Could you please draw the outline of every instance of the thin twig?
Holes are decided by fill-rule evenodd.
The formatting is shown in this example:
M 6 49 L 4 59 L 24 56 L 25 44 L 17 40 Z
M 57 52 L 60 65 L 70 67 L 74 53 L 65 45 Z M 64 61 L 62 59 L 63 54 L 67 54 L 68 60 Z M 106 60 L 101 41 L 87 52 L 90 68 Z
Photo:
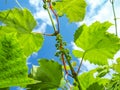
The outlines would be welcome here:
M 66 59 L 67 62 L 70 68 L 72 74 L 72 78 L 74 78 L 74 79 L 78 84 L 78 86 L 79 90 L 83 90 L 81 88 L 80 82 L 79 82 L 77 74 L 73 68 L 70 62 L 71 61 Z
M 116 36 L 118 36 L 117 27 L 117 20 L 115 10 L 114 4 L 114 0 L 110 0 L 110 3 L 111 1 L 113 11 L 114 17 L 115 26 Z
M 48 6 L 46 6 L 46 9 L 47 9 L 48 15 L 49 15 L 54 31 L 54 32 L 58 32 L 56 31 L 56 27 L 53 20 L 52 16 L 49 9 Z M 47 4 L 46 4 L 47 5 Z
M 79 90 L 83 90 L 81 88 L 80 82 L 79 82 L 77 74 L 74 70 L 70 62 L 70 60 L 67 60 L 65 53 L 62 52 L 61 57 L 61 58 L 63 62 L 64 67 L 66 74 L 68 74 L 69 76 L 67 69 L 66 70 L 66 65 L 64 57 L 65 57 L 68 64 L 70 68 L 72 75 L 70 75 L 73 79 L 74 77 L 74 79 L 78 84 L 78 86 Z M 54 31 L 55 34 L 56 32 L 58 33 L 54 36 L 58 37 L 57 36 L 59 33 L 59 31 L 57 32 L 56 27 L 53 20 L 52 16 L 47 5 L 47 2 L 44 0 L 43 0 L 44 2 L 45 5 L 46 3 L 46 9 L 48 12 L 50 19 L 51 20 Z M 59 23 L 57 15 L 54 11 L 55 10 L 52 11 L 53 13 L 56 17 L 56 18 L 58 25 L 58 31 L 59 29 Z M 60 47 L 61 49 L 59 50 L 63 50 L 64 48 L 62 44 L 62 42 L 60 42 Z
M 77 75 L 80 71 L 80 67 L 81 68 L 84 57 L 86 52 L 84 52 L 80 63 L 79 68 L 78 66 Z
M 78 86 L 79 90 L 82 90 L 80 83 L 78 79 L 77 73 L 75 72 L 70 62 L 70 60 L 67 60 L 67 62 L 69 66 L 72 73 L 72 76 L 74 79 L 78 84 Z
M 58 18 L 58 16 L 55 12 L 52 7 L 51 2 L 49 2 L 49 5 L 51 10 L 56 18 L 58 29 L 58 34 L 60 31 L 60 26 Z
M 43 35 L 48 36 L 54 36 L 54 34 L 48 34 L 44 33 Z
M 64 58 L 64 54 L 62 52 L 61 57 L 63 63 L 64 69 L 67 75 L 68 75 L 68 72 L 66 68 L 66 64 Z
M 23 8 L 19 2 L 17 1 L 19 0 L 15 0 L 15 1 L 20 8 L 23 9 Z

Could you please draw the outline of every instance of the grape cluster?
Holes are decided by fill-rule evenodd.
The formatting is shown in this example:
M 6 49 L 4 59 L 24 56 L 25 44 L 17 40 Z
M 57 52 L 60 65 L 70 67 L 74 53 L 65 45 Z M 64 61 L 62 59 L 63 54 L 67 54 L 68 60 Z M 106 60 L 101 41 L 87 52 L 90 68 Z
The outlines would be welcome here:
M 66 41 L 65 43 L 62 39 L 62 37 L 59 33 L 56 37 L 56 41 L 57 41 L 56 45 L 55 45 L 57 50 L 55 54 L 55 56 L 60 57 L 62 53 L 63 55 L 64 53 L 64 55 L 66 59 L 67 60 L 71 60 L 71 57 L 68 49 L 65 48 L 66 44 L 67 46 Z

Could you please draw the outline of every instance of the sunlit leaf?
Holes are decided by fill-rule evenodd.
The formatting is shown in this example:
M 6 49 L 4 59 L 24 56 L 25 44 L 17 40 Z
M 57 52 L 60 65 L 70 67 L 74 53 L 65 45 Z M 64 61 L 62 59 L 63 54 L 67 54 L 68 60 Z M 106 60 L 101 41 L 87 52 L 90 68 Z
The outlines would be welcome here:
M 23 86 L 27 84 L 33 83 L 32 79 L 29 79 L 28 76 L 27 71 L 28 73 L 28 69 L 26 65 L 26 58 L 23 53 L 22 48 L 21 48 L 16 36 L 16 34 L 12 33 L 8 34 L 5 34 L 0 37 L 0 88 L 8 87 L 13 86 Z
M 106 88 L 106 90 L 119 90 L 120 88 L 120 74 L 114 74 L 113 77 L 107 85 Z
M 31 54 L 36 51 L 38 51 L 41 47 L 43 43 L 43 39 L 42 35 L 41 35 L 37 33 L 32 33 L 28 34 L 22 34 L 19 39 L 19 41 L 21 44 L 25 53 L 26 56 L 27 54 L 27 56 Z
M 96 76 L 97 77 L 103 77 L 107 74 L 109 73 L 109 67 L 107 66 L 104 66 L 96 68 L 98 73 Z
M 84 90 L 88 87 L 95 82 L 96 82 L 96 80 L 93 75 L 96 71 L 97 70 L 93 70 L 82 74 L 78 77 L 81 84 L 82 89 Z
M 0 27 L 0 34 L 2 34 L 2 32 L 10 33 L 11 32 L 17 32 L 17 36 L 24 51 L 24 53 L 27 57 L 28 56 L 33 52 L 34 52 L 38 51 L 41 47 L 43 42 L 43 38 L 41 34 L 35 33 L 31 31 L 35 28 L 36 24 L 36 20 L 33 17 L 29 10 L 25 9 L 21 9 L 23 10 L 16 8 L 14 8 L 14 9 L 2 11 L 0 13 L 0 22 L 1 20 L 3 24 L 4 25 Z
M 8 88 L 0 88 L 0 90 L 11 90 Z
M 98 90 L 105 90 L 103 89 L 106 84 L 107 84 L 109 80 L 105 78 L 103 78 L 95 77 L 95 73 L 96 73 L 98 68 L 92 70 L 91 71 L 85 72 L 78 76 L 79 81 L 82 88 L 82 90 L 97 90 L 93 88 L 100 87 Z M 80 90 L 75 86 L 74 86 L 74 90 Z
M 36 26 L 36 22 L 32 15 L 28 9 L 23 9 L 23 10 L 16 8 L 12 9 L 3 11 L 0 12 L 0 21 L 1 21 L 7 26 L 9 26 L 9 29 L 11 27 L 16 29 L 18 32 L 27 33 L 27 32 L 31 33 L 31 32 L 34 28 Z
M 92 63 L 101 65 L 108 64 L 108 59 L 113 59 L 113 58 L 116 53 L 120 48 L 120 39 L 116 36 L 113 34 L 109 34 L 111 33 L 106 32 L 111 25 L 111 23 L 107 22 L 102 23 L 98 22 L 93 23 L 90 27 L 89 25 L 89 27 L 85 25 L 83 25 L 80 27 L 79 27 L 74 36 L 74 41 L 77 46 L 83 50 L 81 51 L 77 50 L 73 51 L 73 53 L 76 57 L 81 58 L 84 54 L 84 60 L 88 60 Z
M 95 89 L 100 90 L 105 90 L 104 86 L 103 85 L 99 85 L 96 81 L 96 83 L 94 83 L 87 88 L 86 90 L 97 90 Z
M 83 20 L 86 12 L 86 4 L 85 0 L 61 0 L 60 2 L 56 2 L 54 8 L 56 11 L 57 9 L 57 13 L 59 16 L 63 16 L 65 14 L 71 23 L 72 22 L 77 22 Z
M 118 57 L 116 61 L 118 62 L 115 64 L 113 64 L 113 68 L 116 72 L 120 73 L 120 56 L 119 59 Z
M 45 59 L 41 59 L 39 62 L 40 64 L 41 65 L 36 67 L 36 66 L 33 67 L 30 77 L 35 79 L 36 80 L 40 81 L 40 83 L 35 84 L 31 85 L 30 84 L 27 88 L 31 90 L 34 90 L 32 89 L 37 90 L 46 90 L 50 89 L 57 88 L 60 86 L 60 82 L 62 78 L 62 66 L 57 63 L 57 62 L 50 60 Z

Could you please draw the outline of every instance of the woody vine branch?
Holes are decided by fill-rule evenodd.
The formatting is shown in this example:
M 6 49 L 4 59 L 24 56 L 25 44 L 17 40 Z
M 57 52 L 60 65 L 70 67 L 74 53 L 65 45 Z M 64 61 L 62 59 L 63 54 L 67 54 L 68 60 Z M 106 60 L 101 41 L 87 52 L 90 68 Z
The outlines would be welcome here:
M 71 57 L 69 53 L 69 50 L 64 48 L 65 45 L 66 47 L 66 43 L 64 41 L 63 43 L 62 36 L 60 34 L 60 26 L 59 28 L 60 25 L 59 24 L 58 17 L 54 10 L 52 8 L 51 0 L 43 0 L 44 4 L 44 6 L 43 6 L 47 11 L 51 21 L 54 31 L 54 33 L 48 36 L 56 36 L 56 40 L 57 42 L 56 47 L 58 51 L 56 52 L 55 56 L 60 57 L 60 59 L 61 59 L 63 63 L 64 69 L 66 73 L 67 74 L 73 78 L 75 78 L 73 79 L 77 82 L 79 90 L 81 90 L 82 89 L 79 81 L 78 78 L 77 74 L 72 66 L 70 61 L 71 59 Z M 54 15 L 55 15 L 57 23 L 58 29 L 57 31 L 56 28 L 56 27 L 53 20 L 52 16 L 50 12 L 50 11 L 51 10 Z M 69 74 L 66 68 L 66 63 L 64 62 L 67 62 L 70 68 L 71 74 Z M 50 10 L 48 9 L 50 8 Z

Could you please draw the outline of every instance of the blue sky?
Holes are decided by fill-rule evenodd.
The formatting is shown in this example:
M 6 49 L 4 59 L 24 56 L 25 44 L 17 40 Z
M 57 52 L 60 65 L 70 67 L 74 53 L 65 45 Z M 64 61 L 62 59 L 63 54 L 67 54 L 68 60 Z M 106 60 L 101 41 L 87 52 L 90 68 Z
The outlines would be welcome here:
M 87 9 L 87 12 L 85 18 L 82 22 L 74 23 L 69 23 L 67 18 L 64 16 L 59 19 L 60 23 L 60 27 L 61 31 L 60 33 L 63 35 L 63 39 L 68 43 L 67 48 L 69 48 L 71 52 L 72 50 L 77 48 L 73 42 L 73 35 L 75 31 L 78 27 L 84 23 L 87 23 L 85 24 L 89 25 L 98 20 L 102 22 L 107 21 L 107 20 L 113 23 L 114 23 L 113 15 L 111 5 L 109 1 L 110 0 L 86 0 L 86 1 L 88 5 L 86 11 Z M 42 0 L 18 0 L 22 7 L 28 8 L 33 14 L 35 18 L 36 19 L 38 24 L 34 30 L 35 31 L 43 33 L 52 33 L 53 31 L 51 23 L 49 17 L 47 13 L 42 7 Z M 29 58 L 28 56 L 28 66 L 31 67 L 32 67 L 33 63 L 34 65 L 38 65 L 37 61 L 39 58 L 43 58 L 54 59 L 57 61 L 59 61 L 59 59 L 55 57 L 54 56 L 56 50 L 55 47 L 55 37 L 51 37 L 45 36 L 44 38 L 45 40 L 42 48 L 37 52 L 39 53 L 34 52 Z M 16 7 L 20 7 L 16 4 L 15 0 L 0 0 L 0 10 L 10 9 L 11 8 Z M 96 66 L 92 64 L 92 66 L 88 61 L 84 61 L 83 64 L 82 70 L 84 71 L 89 70 L 95 67 Z M 115 0 L 115 7 L 117 15 L 118 18 L 120 18 L 120 11 L 119 13 L 120 7 L 120 0 Z M 114 33 L 114 24 L 109 30 L 109 32 Z M 22 90 L 21 88 L 15 87 L 10 90 Z M 118 26 L 119 24 L 118 29 L 120 29 L 120 23 L 120 19 L 119 19 L 118 20 Z M 73 60 L 80 61 L 78 60 L 81 60 L 74 57 L 73 56 Z M 115 57 L 116 58 L 117 58 L 119 54 L 120 56 L 120 52 L 118 52 Z M 119 31 L 119 37 L 120 35 L 120 30 Z M 8 2 L 5 2 L 6 1 Z

